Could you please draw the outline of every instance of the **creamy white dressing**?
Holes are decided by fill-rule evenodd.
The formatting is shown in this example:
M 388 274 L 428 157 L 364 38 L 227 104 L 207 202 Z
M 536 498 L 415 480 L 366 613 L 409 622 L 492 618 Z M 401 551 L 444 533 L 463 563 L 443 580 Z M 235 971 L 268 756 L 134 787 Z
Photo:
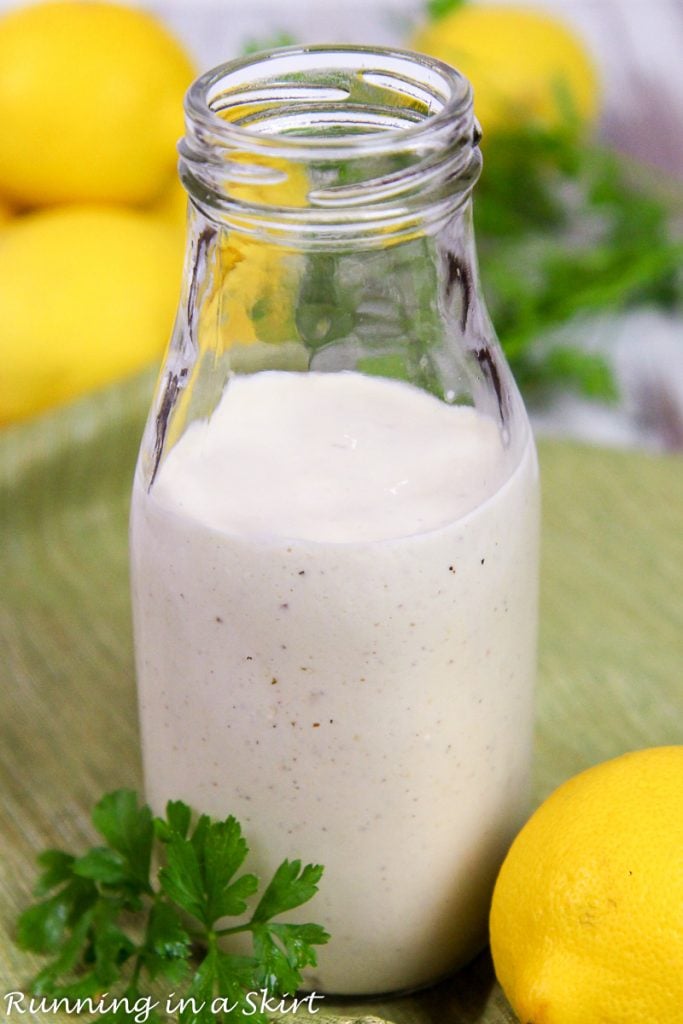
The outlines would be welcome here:
M 272 371 L 232 380 L 226 396 L 208 421 L 195 421 L 167 457 L 153 492 L 158 502 L 211 528 L 247 536 L 290 537 L 317 541 L 348 542 L 392 539 L 437 528 L 472 510 L 501 485 L 507 470 L 496 424 L 467 407 L 450 407 L 427 393 L 398 382 L 351 373 L 288 373 Z
M 166 457 L 149 493 L 135 480 L 131 532 L 136 649 L 147 794 L 156 810 L 177 796 L 214 816 L 237 815 L 251 841 L 254 868 L 267 876 L 284 857 L 303 857 L 327 867 L 319 895 L 293 918 L 321 921 L 333 936 L 306 980 L 319 991 L 357 994 L 398 990 L 428 983 L 472 956 L 485 938 L 488 899 L 497 868 L 527 809 L 535 652 L 537 553 L 537 468 L 530 437 L 517 464 L 511 466 L 495 423 L 470 408 L 451 407 L 406 384 L 352 374 L 264 372 L 233 380 L 210 421 L 193 423 Z

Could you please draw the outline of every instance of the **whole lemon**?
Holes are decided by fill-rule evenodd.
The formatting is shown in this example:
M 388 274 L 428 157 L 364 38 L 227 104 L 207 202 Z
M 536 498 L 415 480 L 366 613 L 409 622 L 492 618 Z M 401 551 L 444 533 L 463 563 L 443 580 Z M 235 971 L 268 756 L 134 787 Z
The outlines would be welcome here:
M 152 215 L 119 208 L 73 206 L 25 214 L 0 233 L 0 411 L 0 423 L 20 419 L 129 374 L 160 358 L 170 332 L 179 288 L 182 253 L 175 230 Z
M 80 201 L 98 201 L 142 204 L 153 201 L 168 183 L 176 162 L 175 146 L 183 127 L 182 105 L 184 93 L 194 77 L 194 69 L 182 46 L 149 14 L 113 3 L 61 1 L 22 7 L 0 17 L 0 191 L 18 204 L 31 206 Z
M 647 1021 L 675 1024 L 683 1023 L 683 746 L 653 748 L 627 754 L 587 770 L 559 787 L 537 810 L 514 841 L 495 885 L 490 923 L 491 946 L 497 977 L 522 1024 L 643 1024 Z
M 473 85 L 475 112 L 486 133 L 509 128 L 518 123 L 533 121 L 545 127 L 552 127 L 563 121 L 565 101 L 569 100 L 575 114 L 583 121 L 590 121 L 595 117 L 598 106 L 598 79 L 593 63 L 581 43 L 569 28 L 553 17 L 538 11 L 509 6 L 465 4 L 418 31 L 412 39 L 412 48 L 446 61 L 463 73 Z

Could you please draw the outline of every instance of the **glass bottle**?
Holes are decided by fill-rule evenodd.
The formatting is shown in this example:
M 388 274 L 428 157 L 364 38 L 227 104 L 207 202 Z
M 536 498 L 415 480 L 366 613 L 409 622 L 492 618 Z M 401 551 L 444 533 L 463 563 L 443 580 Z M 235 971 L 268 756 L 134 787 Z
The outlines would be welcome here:
M 453 68 L 427 57 L 386 49 L 318 46 L 284 49 L 231 62 L 202 76 L 188 92 L 179 172 L 190 197 L 187 255 L 177 319 L 142 443 L 134 488 L 131 531 L 135 639 L 146 791 L 155 810 L 177 797 L 214 816 L 236 815 L 250 840 L 254 868 L 267 876 L 285 856 L 325 864 L 321 890 L 305 913 L 333 935 L 305 979 L 318 993 L 363 994 L 408 990 L 431 983 L 471 958 L 485 942 L 488 903 L 498 865 L 527 812 L 535 662 L 538 516 L 536 456 L 525 410 L 492 329 L 479 288 L 470 200 L 481 162 L 469 84 Z

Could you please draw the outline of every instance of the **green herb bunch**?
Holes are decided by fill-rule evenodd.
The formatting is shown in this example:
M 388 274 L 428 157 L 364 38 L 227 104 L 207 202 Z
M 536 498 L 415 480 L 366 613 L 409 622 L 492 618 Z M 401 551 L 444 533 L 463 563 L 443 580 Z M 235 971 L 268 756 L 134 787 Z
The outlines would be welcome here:
M 570 344 L 559 344 L 551 337 L 557 329 L 578 317 L 618 311 L 644 303 L 672 310 L 683 302 L 683 243 L 671 229 L 672 216 L 667 204 L 643 180 L 643 169 L 632 168 L 622 157 L 590 140 L 568 110 L 564 125 L 550 130 L 523 123 L 485 139 L 483 173 L 475 193 L 474 216 L 483 287 L 488 307 L 515 377 L 528 398 L 540 397 L 546 391 L 559 388 L 573 389 L 602 400 L 615 397 L 615 384 L 605 358 Z
M 246 1010 L 253 1021 L 265 1021 L 247 994 L 259 991 L 274 995 L 293 994 L 301 985 L 301 969 L 316 964 L 315 946 L 326 943 L 329 937 L 321 925 L 278 923 L 272 919 L 309 901 L 317 891 L 323 867 L 284 860 L 248 917 L 247 901 L 256 894 L 260 883 L 254 874 L 240 872 L 249 848 L 234 817 L 215 822 L 203 814 L 192 828 L 191 808 L 179 801 L 168 803 L 165 818 L 155 818 L 131 790 L 119 790 L 106 795 L 94 808 L 91 821 L 106 843 L 78 857 L 58 850 L 48 850 L 38 857 L 42 872 L 35 890 L 40 900 L 19 917 L 17 942 L 23 948 L 51 958 L 31 982 L 33 995 L 76 1000 L 116 990 L 132 1004 L 152 984 L 165 982 L 181 993 L 188 1005 L 177 1015 L 181 1024 L 214 1024 Z M 226 952 L 218 944 L 221 936 L 249 932 L 254 950 L 250 956 Z M 96 1018 L 128 1023 L 131 1015 L 120 1008 Z M 212 1012 L 211 1004 L 219 996 L 231 1009 Z M 155 840 L 159 845 L 163 866 L 154 873 Z M 231 927 L 221 925 L 227 917 L 247 918 Z M 144 1018 L 151 1022 L 163 1019 L 155 1011 Z

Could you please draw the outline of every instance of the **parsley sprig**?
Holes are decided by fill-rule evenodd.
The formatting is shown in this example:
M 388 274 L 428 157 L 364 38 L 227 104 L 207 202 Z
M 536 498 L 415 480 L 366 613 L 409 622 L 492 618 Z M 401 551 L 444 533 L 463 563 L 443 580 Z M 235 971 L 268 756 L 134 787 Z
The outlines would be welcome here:
M 286 860 L 279 866 L 249 917 L 248 902 L 260 885 L 254 873 L 240 873 L 249 850 L 235 817 L 216 822 L 203 814 L 192 827 L 192 810 L 181 801 L 168 802 L 165 818 L 155 818 L 132 790 L 121 789 L 105 795 L 92 811 L 93 825 L 105 842 L 80 856 L 52 849 L 39 854 L 41 873 L 34 892 L 39 900 L 20 915 L 16 940 L 21 947 L 50 958 L 31 983 L 33 995 L 76 1000 L 116 991 L 132 1002 L 143 995 L 143 987 L 162 981 L 182 987 L 187 1006 L 178 1015 L 179 1024 L 215 1024 L 247 1008 L 252 1021 L 265 1021 L 248 1001 L 248 992 L 267 991 L 271 995 L 292 995 L 301 985 L 303 967 L 316 964 L 315 946 L 328 942 L 328 933 L 318 924 L 279 923 L 272 919 L 309 901 L 317 891 L 323 867 Z M 221 936 L 251 933 L 253 955 L 231 954 L 220 947 Z M 211 1012 L 211 1002 L 219 996 L 232 1006 L 232 1012 Z M 114 1012 L 102 1015 L 111 1021 L 128 1021 L 125 1011 Z M 156 842 L 164 865 L 155 872 L 152 867 Z M 225 917 L 243 919 L 231 927 L 223 926 Z M 149 1022 L 162 1019 L 152 1013 Z
M 589 137 L 568 111 L 564 122 L 551 129 L 522 123 L 484 139 L 484 171 L 475 193 L 474 216 L 486 301 L 513 372 L 527 399 L 538 400 L 558 388 L 578 391 L 592 398 L 611 400 L 617 396 L 610 363 L 601 355 L 553 337 L 558 328 L 577 319 L 647 305 L 673 310 L 683 308 L 683 240 L 677 233 L 672 209 L 645 179 L 645 172 Z

